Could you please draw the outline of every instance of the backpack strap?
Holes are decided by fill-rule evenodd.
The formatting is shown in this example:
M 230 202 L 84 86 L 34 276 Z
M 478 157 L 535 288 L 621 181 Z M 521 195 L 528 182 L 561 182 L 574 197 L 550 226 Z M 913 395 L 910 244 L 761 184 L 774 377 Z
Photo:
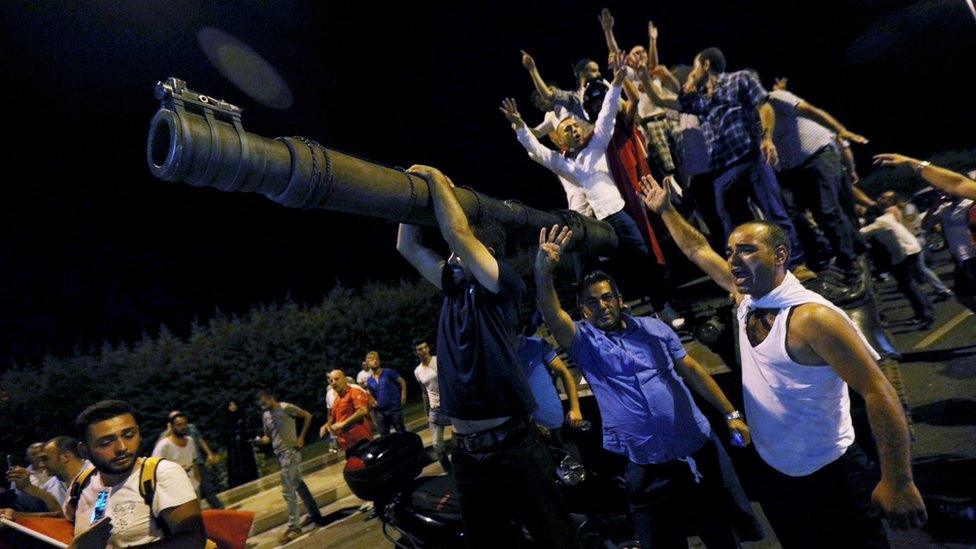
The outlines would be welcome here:
M 145 503 L 151 510 L 155 492 L 157 479 L 156 474 L 159 463 L 164 458 L 158 457 L 149 457 L 144 459 L 140 469 L 139 482 L 139 492 Z
M 89 467 L 81 471 L 70 484 L 68 492 L 69 496 L 67 503 L 67 507 L 69 507 L 73 510 L 76 509 L 82 492 L 86 486 L 90 483 L 91 479 L 96 471 L 95 467 Z

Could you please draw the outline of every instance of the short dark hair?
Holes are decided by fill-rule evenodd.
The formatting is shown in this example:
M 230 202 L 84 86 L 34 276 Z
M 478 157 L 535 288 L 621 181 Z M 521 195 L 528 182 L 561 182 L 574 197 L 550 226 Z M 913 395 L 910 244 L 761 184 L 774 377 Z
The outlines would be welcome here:
M 169 414 L 167 421 L 170 425 L 174 424 L 177 419 L 181 417 L 189 421 L 188 416 L 184 413 L 180 411 L 174 411 Z
M 78 448 L 78 440 L 70 436 L 58 436 L 49 440 L 47 444 L 53 444 L 56 446 L 58 454 L 70 453 L 77 458 L 81 458 L 80 450 Z
M 618 296 L 620 295 L 619 289 L 613 277 L 604 271 L 600 270 L 594 270 L 585 274 L 581 279 L 578 285 L 578 298 L 581 304 L 582 304 L 586 291 L 595 284 L 605 281 L 609 283 L 613 292 Z
M 276 395 L 270 389 L 266 388 L 261 388 L 256 391 L 255 395 L 255 399 L 259 399 L 264 397 L 268 397 L 276 400 Z
M 764 220 L 754 220 L 742 224 L 738 227 L 743 227 L 749 225 L 759 226 L 764 227 L 766 236 L 765 241 L 767 245 L 774 249 L 781 246 L 785 248 L 787 252 L 791 252 L 791 247 L 788 232 L 780 226 L 772 222 Z
M 701 51 L 698 55 L 701 61 L 709 61 L 710 65 L 710 72 L 719 73 L 725 72 L 726 68 L 726 59 L 722 51 L 715 47 L 710 47 Z
M 573 68 L 574 75 L 577 79 L 580 74 L 586 67 L 589 63 L 594 62 L 592 59 L 587 58 L 583 58 L 576 62 Z
M 135 411 L 129 403 L 119 400 L 103 400 L 92 405 L 83 410 L 75 419 L 75 426 L 79 440 L 86 441 L 87 439 L 89 428 L 92 424 L 96 423 L 127 414 L 136 417 Z
M 415 348 L 423 344 L 425 344 L 429 345 L 429 343 L 424 339 L 418 339 L 414 341 L 413 345 Z
M 472 230 L 476 238 L 487 247 L 492 249 L 496 258 L 504 257 L 506 244 L 506 234 L 502 226 L 495 222 L 491 221 L 481 221 L 472 225 Z

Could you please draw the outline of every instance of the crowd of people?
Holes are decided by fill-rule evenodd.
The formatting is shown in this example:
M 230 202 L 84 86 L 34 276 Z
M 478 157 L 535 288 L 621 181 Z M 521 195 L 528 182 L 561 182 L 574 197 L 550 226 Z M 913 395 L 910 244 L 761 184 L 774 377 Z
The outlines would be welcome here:
M 542 228 L 534 268 L 536 316 L 519 316 L 528 288 L 504 258 L 504 231 L 488 222 L 471 223 L 455 197 L 451 180 L 434 167 L 415 165 L 406 171 L 427 181 L 446 257 L 423 243 L 421 227 L 400 224 L 396 246 L 403 257 L 444 295 L 435 343 L 416 341 L 413 376 L 420 389 L 436 456 L 457 484 L 466 539 L 473 548 L 512 544 L 510 523 L 516 520 L 543 546 L 580 547 L 580 540 L 553 480 L 554 466 L 544 444 L 563 445 L 562 429 L 584 425 L 576 380 L 550 342 L 535 335 L 541 322 L 580 368 L 598 404 L 604 449 L 627 459 L 623 478 L 636 536 L 642 547 L 684 546 L 691 527 L 709 547 L 735 547 L 743 536 L 737 517 L 753 515 L 726 446 L 754 446 L 763 464 L 757 475 L 759 501 L 779 541 L 787 547 L 888 545 L 882 517 L 898 528 L 919 527 L 927 514 L 912 475 L 907 422 L 895 391 L 878 366 L 879 355 L 842 308 L 868 277 L 892 275 L 923 329 L 935 319 L 927 284 L 938 301 L 955 295 L 925 263 L 925 228 L 941 223 L 956 269 L 956 290 L 970 307 L 976 283 L 976 248 L 970 228 L 976 180 L 896 153 L 877 155 L 876 165 L 907 166 L 941 193 L 925 216 L 906 198 L 889 191 L 872 199 L 861 190 L 851 147 L 868 143 L 830 114 L 788 90 L 783 78 L 768 92 L 754 70 L 730 71 L 721 49 L 704 47 L 687 66 L 661 64 L 657 28 L 648 23 L 648 42 L 623 51 L 616 42 L 613 16 L 605 9 L 598 18 L 608 46 L 608 82 L 594 59 L 575 63 L 573 89 L 561 89 L 542 77 L 532 55 L 521 52 L 543 122 L 529 126 L 514 99 L 505 99 L 500 108 L 530 158 L 556 174 L 571 210 L 609 223 L 618 238 L 618 261 L 603 269 L 595 257 L 576 262 L 579 319 L 574 320 L 555 292 L 553 272 L 574 240 L 570 227 Z M 29 446 L 27 467 L 9 466 L 0 514 L 37 513 L 73 519 L 79 547 L 155 542 L 203 543 L 199 498 L 222 508 L 209 467 L 216 455 L 185 412 L 172 411 L 149 459 L 137 456 L 142 437 L 134 408 L 121 401 L 102 401 L 79 414 L 75 432 Z M 666 239 L 734 299 L 744 408 L 741 412 L 681 342 L 669 322 L 629 314 L 612 271 L 650 271 L 666 266 Z M 323 519 L 298 467 L 313 414 L 262 389 L 256 396 L 263 431 L 253 438 L 238 402 L 228 403 L 224 440 L 231 486 L 257 477 L 251 445 L 269 444 L 281 468 L 282 492 L 289 513 L 284 543 Z M 338 368 L 327 373 L 327 417 L 318 434 L 342 452 L 391 431 L 404 432 L 408 382 L 371 350 L 354 378 Z M 851 424 L 849 387 L 864 397 L 879 462 L 869 462 Z M 723 418 L 727 433 L 717 433 L 691 396 L 693 391 Z M 107 488 L 110 519 L 74 520 L 91 515 Z M 152 493 L 141 484 L 151 468 Z M 447 426 L 453 429 L 453 445 L 444 438 Z M 300 519 L 299 496 L 309 515 Z

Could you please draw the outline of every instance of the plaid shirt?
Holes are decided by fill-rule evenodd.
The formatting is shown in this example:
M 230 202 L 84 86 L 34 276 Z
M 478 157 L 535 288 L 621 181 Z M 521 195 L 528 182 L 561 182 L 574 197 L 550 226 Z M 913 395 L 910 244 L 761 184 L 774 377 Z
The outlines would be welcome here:
M 759 82 L 745 70 L 732 73 L 724 73 L 718 76 L 713 95 L 709 97 L 701 91 L 690 94 L 682 93 L 679 97 L 682 112 L 695 115 L 699 117 L 709 157 L 710 170 L 716 170 L 725 168 L 748 154 L 757 150 L 761 134 L 761 128 L 757 108 L 767 101 L 768 94 Z

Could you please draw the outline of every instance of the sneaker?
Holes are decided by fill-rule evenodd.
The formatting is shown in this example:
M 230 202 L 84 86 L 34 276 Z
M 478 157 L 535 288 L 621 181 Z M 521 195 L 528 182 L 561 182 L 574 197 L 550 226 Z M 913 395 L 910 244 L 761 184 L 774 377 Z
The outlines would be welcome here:
M 938 293 L 934 301 L 937 302 L 943 302 L 952 298 L 955 294 L 950 290 L 946 290 L 946 291 Z
M 302 533 L 300 528 L 288 528 L 278 539 L 279 544 L 286 544 L 291 542 L 298 538 Z
M 804 264 L 801 264 L 792 270 L 795 277 L 802 283 L 807 281 L 816 279 L 817 275 Z

